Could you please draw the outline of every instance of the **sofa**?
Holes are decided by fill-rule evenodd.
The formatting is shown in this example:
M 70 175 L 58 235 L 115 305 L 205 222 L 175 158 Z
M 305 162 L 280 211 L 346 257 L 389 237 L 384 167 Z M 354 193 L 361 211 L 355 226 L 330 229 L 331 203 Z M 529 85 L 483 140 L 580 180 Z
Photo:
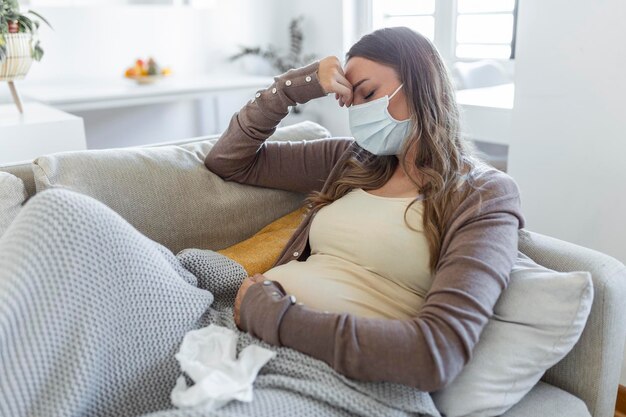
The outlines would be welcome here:
M 119 213 L 144 234 L 167 247 L 175 253 L 189 246 L 217 250 L 225 248 L 251 236 L 265 225 L 299 207 L 305 195 L 286 191 L 254 187 L 222 180 L 202 167 L 203 157 L 220 135 L 210 135 L 172 142 L 129 148 L 72 152 L 42 156 L 31 162 L 0 166 L 0 171 L 6 171 L 22 179 L 30 196 L 57 183 L 71 183 L 74 190 L 95 196 Z M 545 372 L 541 379 L 523 399 L 505 413 L 505 417 L 554 416 L 574 416 L 613 417 L 614 413 L 626 332 L 626 267 L 614 258 L 596 251 L 522 228 L 519 232 L 519 250 L 539 264 L 558 271 L 584 270 L 591 272 L 594 290 L 593 303 L 584 331 L 572 350 L 559 362 Z M 242 201 L 258 206 L 256 218 L 238 216 L 237 207 Z M 287 140 L 298 126 L 278 129 L 273 140 Z M 214 191 L 202 194 L 203 202 L 197 203 L 194 196 L 198 187 L 211 187 Z M 311 138 L 328 136 L 328 131 L 313 128 L 308 134 Z M 142 164 L 146 164 L 144 169 L 128 174 Z M 163 170 L 160 179 L 155 178 L 157 170 Z M 211 208 L 203 209 L 197 204 L 209 204 Z M 170 164 L 171 155 L 177 155 L 175 163 Z M 74 166 L 77 160 L 85 165 Z M 133 154 L 131 159 L 120 157 Z M 199 211 L 203 217 L 195 217 Z

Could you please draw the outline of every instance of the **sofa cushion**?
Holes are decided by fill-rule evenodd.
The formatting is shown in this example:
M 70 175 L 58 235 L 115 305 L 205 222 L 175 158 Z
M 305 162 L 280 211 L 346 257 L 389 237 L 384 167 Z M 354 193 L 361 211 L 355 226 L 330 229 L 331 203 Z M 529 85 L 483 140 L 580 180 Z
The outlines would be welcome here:
M 222 249 L 244 240 L 275 219 L 294 210 L 302 204 L 303 194 L 225 181 L 205 167 L 204 158 L 218 138 L 178 145 L 65 152 L 38 157 L 32 162 L 37 192 L 50 188 L 60 187 L 90 195 L 112 208 L 146 236 L 162 244 L 175 253 L 185 248 Z M 311 121 L 277 129 L 268 140 L 307 140 L 330 136 L 326 129 Z
M 494 313 L 483 330 L 474 349 L 470 360 L 455 379 L 441 390 L 431 394 L 438 409 L 448 417 L 467 416 L 488 416 L 501 415 L 518 402 L 536 385 L 546 370 L 558 362 L 571 350 L 582 334 L 593 303 L 593 285 L 590 273 L 586 271 L 558 272 L 539 265 L 523 253 L 519 252 L 512 270 L 508 286 L 503 292 L 494 307 Z
M 553 417 L 592 417 L 584 401 L 572 394 L 562 389 L 544 382 L 540 380 L 523 399 L 508 410 L 502 417 L 528 417 L 532 416 Z
M 263 273 L 270 269 L 279 256 L 291 237 L 305 217 L 308 209 L 305 207 L 301 207 L 276 220 L 266 226 L 251 237 L 230 247 L 217 251 L 242 265 L 250 277 L 257 273 Z
M 2 236 L 18 213 L 27 197 L 27 193 L 22 180 L 11 174 L 4 172 L 0 172 L 0 237 Z
M 0 172 L 6 172 L 13 175 L 18 178 L 21 179 L 27 192 L 28 197 L 29 197 L 35 194 L 36 190 L 32 169 L 31 162 L 26 163 L 22 162 L 17 164 L 11 165 L 0 166 Z

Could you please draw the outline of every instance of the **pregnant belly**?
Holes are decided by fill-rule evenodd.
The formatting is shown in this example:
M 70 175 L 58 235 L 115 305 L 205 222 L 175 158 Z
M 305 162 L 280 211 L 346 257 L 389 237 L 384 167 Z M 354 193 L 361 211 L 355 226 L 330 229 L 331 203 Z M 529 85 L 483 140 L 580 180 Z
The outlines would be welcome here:
M 281 283 L 287 293 L 295 295 L 298 301 L 311 308 L 336 313 L 348 313 L 368 317 L 391 318 L 403 318 L 414 317 L 423 303 L 423 298 L 366 269 L 337 257 L 321 254 L 316 254 L 308 257 L 305 262 L 291 261 L 273 268 L 264 273 L 267 278 Z

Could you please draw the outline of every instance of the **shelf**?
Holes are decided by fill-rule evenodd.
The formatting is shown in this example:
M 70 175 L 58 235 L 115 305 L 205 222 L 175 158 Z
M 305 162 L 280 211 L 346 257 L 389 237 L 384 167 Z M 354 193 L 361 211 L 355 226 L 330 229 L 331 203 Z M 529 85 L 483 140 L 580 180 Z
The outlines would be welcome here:
M 22 96 L 57 108 L 61 110 L 71 112 L 171 102 L 183 99 L 192 99 L 202 97 L 212 93 L 227 91 L 245 90 L 265 88 L 273 82 L 273 77 L 219 74 L 217 73 L 193 76 L 173 75 L 148 85 L 139 85 L 134 81 L 123 77 L 109 78 L 92 78 L 30 82 L 26 81 L 16 83 L 18 90 Z M 4 101 L 8 99 L 8 89 L 4 93 Z M 0 101 L 2 101 L 3 92 L 0 90 Z
M 508 110 L 512 110 L 514 103 L 514 95 L 515 91 L 514 82 L 500 85 L 488 87 L 468 89 L 457 90 L 456 95 L 457 103 L 461 105 Z
M 456 97 L 460 110 L 462 133 L 468 138 L 474 140 L 496 144 L 509 145 L 512 132 L 512 117 L 514 101 L 514 84 L 510 83 L 491 87 L 457 90 Z

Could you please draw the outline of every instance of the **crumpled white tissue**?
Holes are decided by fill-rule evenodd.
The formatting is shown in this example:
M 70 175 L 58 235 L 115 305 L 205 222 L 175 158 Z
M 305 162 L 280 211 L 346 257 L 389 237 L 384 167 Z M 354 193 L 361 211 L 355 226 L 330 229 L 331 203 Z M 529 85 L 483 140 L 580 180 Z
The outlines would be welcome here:
M 250 345 L 241 350 L 238 360 L 236 359 L 237 333 L 227 328 L 210 324 L 209 326 L 187 332 L 183 338 L 179 351 L 174 357 L 179 361 L 182 370 L 194 381 L 194 385 L 188 387 L 183 375 L 179 377 L 171 394 L 171 401 L 175 407 L 190 407 L 202 404 L 204 409 L 213 410 L 217 409 L 234 399 L 241 401 L 249 402 L 253 400 L 252 385 L 258 372 L 267 362 L 275 356 L 275 352 L 256 345 Z

